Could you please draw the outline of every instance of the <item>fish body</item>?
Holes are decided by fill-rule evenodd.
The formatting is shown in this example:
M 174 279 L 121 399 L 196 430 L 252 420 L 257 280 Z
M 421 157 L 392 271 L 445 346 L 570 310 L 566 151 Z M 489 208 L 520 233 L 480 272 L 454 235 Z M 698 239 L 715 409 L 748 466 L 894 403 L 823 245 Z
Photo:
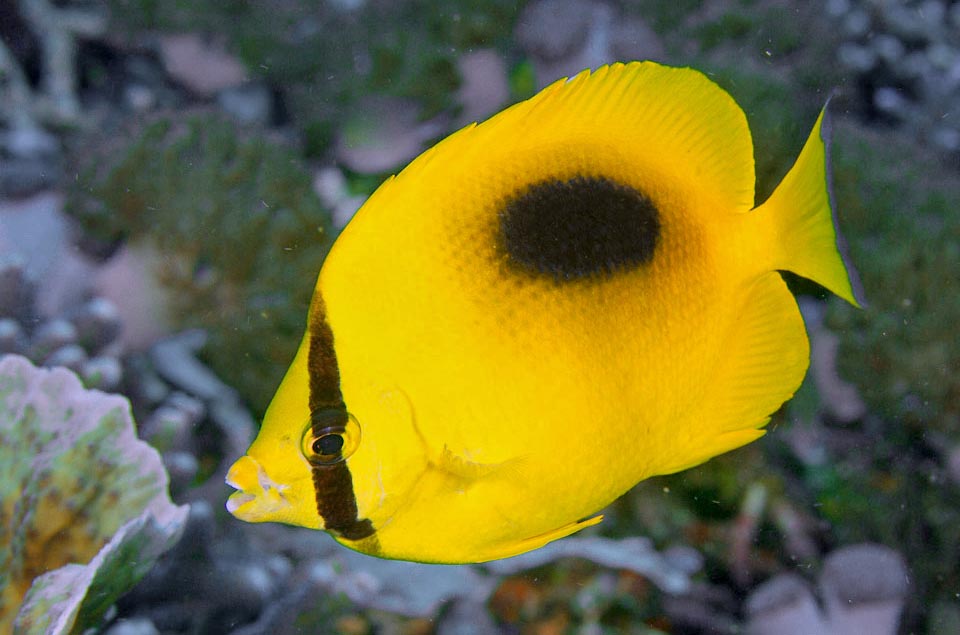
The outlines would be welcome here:
M 789 270 L 815 281 L 856 305 L 856 284 L 841 255 L 828 192 L 826 114 L 822 112 L 795 165 L 767 201 L 755 208 L 752 142 L 745 116 L 729 95 L 697 71 L 645 63 L 616 64 L 551 85 L 532 98 L 446 138 L 380 187 L 345 228 L 321 267 L 303 341 L 265 416 L 259 437 L 229 472 L 231 513 L 249 522 L 274 521 L 327 530 L 346 546 L 372 555 L 427 562 L 479 562 L 522 553 L 601 521 L 596 513 L 646 477 L 680 471 L 759 438 L 770 416 L 799 387 L 809 362 L 808 342 L 799 309 L 778 271 Z

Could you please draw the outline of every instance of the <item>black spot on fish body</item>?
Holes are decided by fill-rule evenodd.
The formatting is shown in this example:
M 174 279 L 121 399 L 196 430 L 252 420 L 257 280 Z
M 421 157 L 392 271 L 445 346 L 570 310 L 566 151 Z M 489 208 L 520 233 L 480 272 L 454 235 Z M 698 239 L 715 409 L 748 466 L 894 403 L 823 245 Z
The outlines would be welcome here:
M 643 192 L 605 177 L 577 176 L 568 180 L 550 179 L 532 184 L 506 201 L 499 211 L 499 247 L 505 255 L 509 265 L 531 274 L 553 277 L 559 282 L 609 275 L 639 267 L 653 258 L 660 236 L 660 215 L 653 203 Z

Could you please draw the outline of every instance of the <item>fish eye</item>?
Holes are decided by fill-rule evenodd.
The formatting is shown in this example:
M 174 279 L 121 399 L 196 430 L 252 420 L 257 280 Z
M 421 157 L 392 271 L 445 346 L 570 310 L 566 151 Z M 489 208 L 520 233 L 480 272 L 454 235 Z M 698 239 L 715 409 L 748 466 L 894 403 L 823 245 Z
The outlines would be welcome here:
M 356 450 L 360 442 L 360 426 L 353 415 L 341 409 L 325 409 L 312 413 L 310 421 L 303 432 L 301 443 L 301 452 L 310 464 L 316 466 L 332 466 L 345 460 Z

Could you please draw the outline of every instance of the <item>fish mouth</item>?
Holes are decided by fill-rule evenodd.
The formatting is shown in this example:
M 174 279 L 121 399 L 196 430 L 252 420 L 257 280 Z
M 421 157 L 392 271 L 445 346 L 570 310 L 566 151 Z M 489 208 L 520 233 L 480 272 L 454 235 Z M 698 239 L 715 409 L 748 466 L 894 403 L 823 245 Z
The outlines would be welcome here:
M 236 461 L 227 473 L 225 480 L 226 484 L 238 490 L 229 497 L 226 503 L 226 509 L 237 518 L 250 522 L 261 522 L 270 521 L 291 507 L 291 503 L 286 496 L 286 492 L 289 488 L 272 480 L 260 464 L 252 457 L 245 455 Z

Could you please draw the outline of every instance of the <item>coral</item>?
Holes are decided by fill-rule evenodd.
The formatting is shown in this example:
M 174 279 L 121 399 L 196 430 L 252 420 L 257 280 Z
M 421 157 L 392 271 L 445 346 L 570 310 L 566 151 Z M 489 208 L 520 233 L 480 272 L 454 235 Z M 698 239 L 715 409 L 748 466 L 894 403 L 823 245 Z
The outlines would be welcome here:
M 204 354 L 214 370 L 241 393 L 255 409 L 262 411 L 294 353 L 304 327 L 306 311 L 320 265 L 331 241 L 330 218 L 313 192 L 310 178 L 287 148 L 266 139 L 243 134 L 231 124 L 215 117 L 198 115 L 181 122 L 159 121 L 147 126 L 137 138 L 90 155 L 69 197 L 67 210 L 81 220 L 86 229 L 106 246 L 125 239 L 130 245 L 144 245 L 155 255 L 153 268 L 157 279 L 168 292 L 166 314 L 176 328 L 203 327 L 211 334 Z
M 137 439 L 126 399 L 83 389 L 77 377 L 65 369 L 39 370 L 23 357 L 10 355 L 0 358 L 0 463 L 3 467 L 0 493 L 0 633 L 71 633 L 95 624 L 115 599 L 145 573 L 159 554 L 175 542 L 185 520 L 187 508 L 172 506 L 166 491 L 167 477 L 156 451 Z
M 38 35 L 43 61 L 42 91 L 35 95 L 23 69 L 10 49 L 0 40 L 0 81 L 6 86 L 0 86 L 0 115 L 9 120 L 14 128 L 31 128 L 41 120 L 60 123 L 77 121 L 80 113 L 75 66 L 77 38 L 101 35 L 105 30 L 107 21 L 102 13 L 91 9 L 63 8 L 45 0 L 19 0 L 20 14 L 32 32 Z M 8 8 L 7 12 L 16 13 L 16 9 Z

